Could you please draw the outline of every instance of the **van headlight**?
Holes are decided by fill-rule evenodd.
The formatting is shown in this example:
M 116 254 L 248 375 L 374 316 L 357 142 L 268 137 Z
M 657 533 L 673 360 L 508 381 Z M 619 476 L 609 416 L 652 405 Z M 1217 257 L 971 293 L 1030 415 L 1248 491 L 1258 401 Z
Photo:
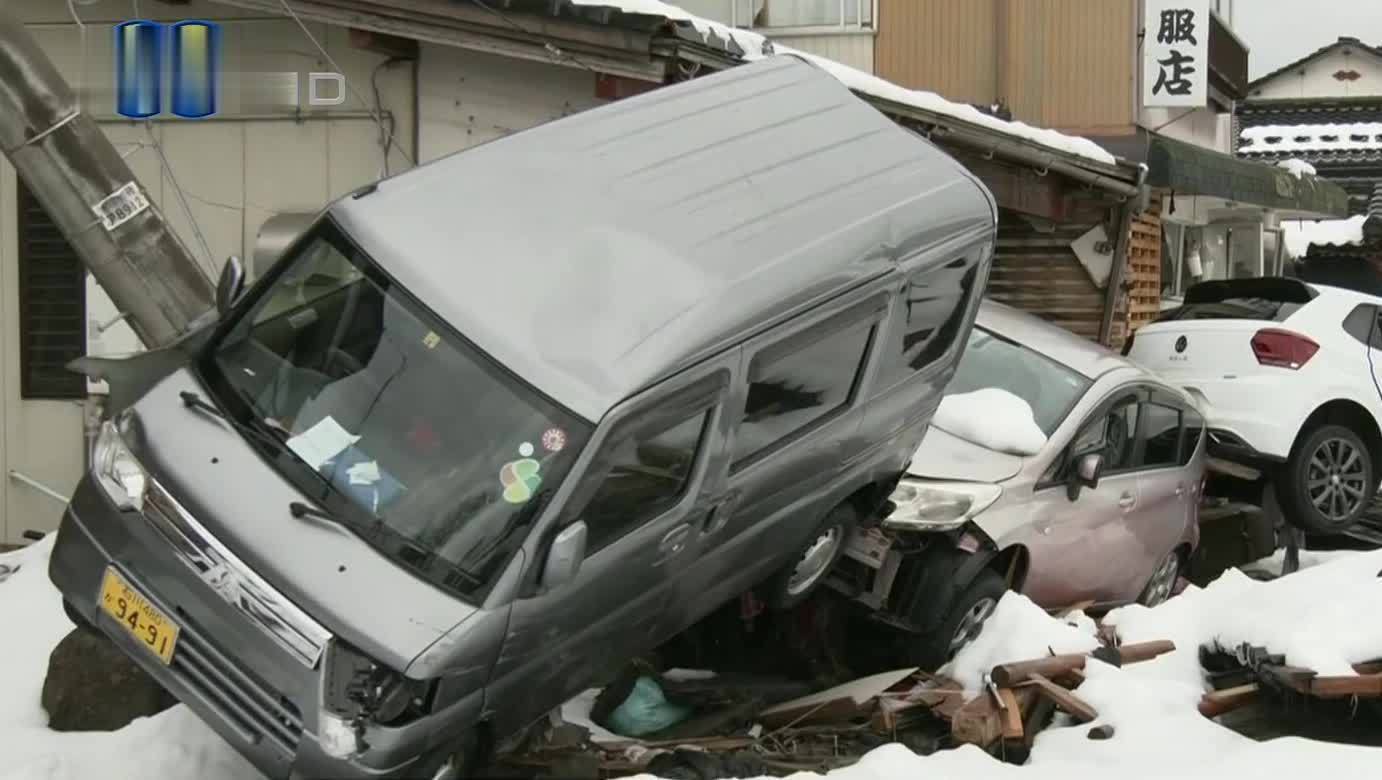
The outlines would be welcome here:
M 885 528 L 904 531 L 946 531 L 958 528 L 996 502 L 1003 492 L 998 485 L 979 483 L 949 482 L 927 482 L 904 479 L 895 489 L 889 499 L 897 506 L 883 522 Z
M 108 421 L 102 424 L 92 454 L 92 469 L 94 477 L 112 501 L 122 510 L 142 511 L 148 481 L 147 474 L 126 445 L 114 423 Z

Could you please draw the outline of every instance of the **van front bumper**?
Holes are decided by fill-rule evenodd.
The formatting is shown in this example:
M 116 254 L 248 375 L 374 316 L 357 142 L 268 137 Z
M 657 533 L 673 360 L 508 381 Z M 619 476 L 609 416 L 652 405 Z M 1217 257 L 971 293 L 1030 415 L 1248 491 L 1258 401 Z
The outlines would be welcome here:
M 140 517 L 116 510 L 89 478 L 83 480 L 63 517 L 49 565 L 49 577 L 71 607 L 86 622 L 103 633 L 131 659 L 270 779 L 325 778 L 357 779 L 413 776 L 421 767 L 417 752 L 431 741 L 426 732 L 436 727 L 425 720 L 395 732 L 369 757 L 376 767 L 357 759 L 340 759 L 327 755 L 314 732 L 317 709 L 304 705 L 317 700 L 319 669 L 300 668 L 301 686 L 291 691 L 265 682 L 265 676 L 249 669 L 216 644 L 226 632 L 218 630 L 216 638 L 193 620 L 166 595 L 189 587 L 183 574 L 158 563 L 157 548 L 129 525 Z M 106 568 L 113 567 L 134 587 L 179 624 L 180 632 L 172 663 L 166 665 L 97 605 Z M 264 655 L 252 635 L 255 629 L 245 625 L 243 639 L 230 648 Z

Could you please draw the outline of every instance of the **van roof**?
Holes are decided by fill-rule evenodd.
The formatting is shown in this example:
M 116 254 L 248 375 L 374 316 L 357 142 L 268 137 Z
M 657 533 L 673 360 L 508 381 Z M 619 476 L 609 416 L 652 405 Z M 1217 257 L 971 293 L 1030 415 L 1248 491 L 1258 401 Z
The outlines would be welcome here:
M 454 154 L 386 180 L 370 192 L 333 203 L 330 214 L 390 275 L 487 353 L 558 402 L 595 421 L 621 400 L 771 324 L 894 268 L 896 257 L 954 237 L 994 231 L 997 211 L 988 190 L 944 152 L 858 99 L 829 74 L 797 57 L 779 56 L 586 111 Z

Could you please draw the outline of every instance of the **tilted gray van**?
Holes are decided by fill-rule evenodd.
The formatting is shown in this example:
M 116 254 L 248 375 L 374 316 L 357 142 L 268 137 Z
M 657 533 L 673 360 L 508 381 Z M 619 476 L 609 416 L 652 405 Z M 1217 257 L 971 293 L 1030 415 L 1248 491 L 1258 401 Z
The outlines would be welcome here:
M 477 748 L 518 732 L 566 699 L 750 588 L 782 607 L 801 600 L 833 564 L 852 525 L 876 519 L 924 433 L 971 328 L 992 259 L 997 213 L 990 193 L 946 154 L 859 100 L 830 75 L 795 57 L 778 57 L 562 119 L 425 165 L 339 200 L 242 295 L 238 264 L 229 262 L 218 293 L 219 317 L 169 349 L 84 366 L 112 385 L 111 411 L 59 532 L 49 572 L 78 623 L 98 628 L 270 777 L 431 777 L 460 775 Z

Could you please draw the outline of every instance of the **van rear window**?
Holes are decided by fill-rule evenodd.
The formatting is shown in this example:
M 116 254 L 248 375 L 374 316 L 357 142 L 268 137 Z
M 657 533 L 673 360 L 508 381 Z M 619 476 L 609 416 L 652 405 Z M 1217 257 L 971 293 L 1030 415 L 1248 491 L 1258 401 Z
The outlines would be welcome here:
M 1230 298 L 1221 301 L 1188 304 L 1166 311 L 1157 318 L 1157 322 L 1185 320 L 1229 319 L 1282 322 L 1301 308 L 1302 304 L 1257 298 Z

